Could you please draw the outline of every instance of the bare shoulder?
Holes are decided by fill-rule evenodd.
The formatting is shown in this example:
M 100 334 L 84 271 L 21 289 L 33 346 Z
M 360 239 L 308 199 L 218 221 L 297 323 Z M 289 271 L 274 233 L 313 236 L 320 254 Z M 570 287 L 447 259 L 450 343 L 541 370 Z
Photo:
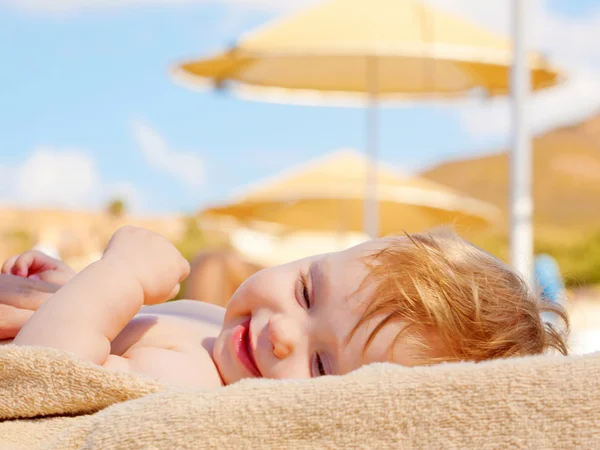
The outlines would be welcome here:
M 143 315 L 147 314 L 168 315 L 183 316 L 212 323 L 219 326 L 222 325 L 225 313 L 225 309 L 221 307 L 203 302 L 191 300 L 178 300 L 170 302 L 149 306 L 144 306 L 138 314 Z
M 169 383 L 209 388 L 221 386 L 221 379 L 211 355 L 214 343 L 221 329 L 225 309 L 197 301 L 181 300 L 161 304 L 143 307 L 138 314 L 122 331 L 111 344 L 111 355 L 105 367 L 120 370 L 142 373 Z
M 138 314 L 131 320 L 114 340 L 111 345 L 111 353 L 121 355 L 133 347 L 153 347 L 167 349 L 192 350 L 217 337 L 221 330 L 224 314 L 224 309 L 200 302 L 183 300 L 142 307 Z
M 208 349 L 200 347 L 193 350 L 189 349 L 184 351 L 159 347 L 134 345 L 122 355 L 110 355 L 104 365 L 107 369 L 112 370 L 139 373 L 149 376 L 167 384 L 213 389 L 224 385 Z

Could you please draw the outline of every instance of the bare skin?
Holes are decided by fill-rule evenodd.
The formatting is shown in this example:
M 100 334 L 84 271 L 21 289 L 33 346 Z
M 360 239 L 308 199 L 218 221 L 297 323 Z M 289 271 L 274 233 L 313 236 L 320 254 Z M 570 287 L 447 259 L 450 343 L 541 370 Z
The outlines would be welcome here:
M 46 301 L 20 330 L 12 343 L 19 345 L 41 345 L 63 350 L 112 370 L 139 372 L 170 383 L 207 387 L 221 386 L 221 379 L 211 359 L 212 344 L 220 329 L 219 316 L 222 312 L 202 303 L 180 302 L 175 306 L 164 302 L 178 294 L 179 284 L 189 273 L 189 265 L 170 242 L 161 236 L 140 228 L 126 227 L 119 230 L 110 241 L 101 260 L 92 264 L 75 276 Z M 2 270 L 9 273 L 31 276 L 36 274 L 41 278 L 70 273 L 60 263 L 38 252 L 28 252 L 8 262 Z
M 0 344 L 10 342 L 38 308 L 54 293 L 61 287 L 55 284 L 45 282 L 38 279 L 18 277 L 5 272 L 0 274 Z
M 387 323 L 366 349 L 366 341 L 381 319 L 373 319 L 349 335 L 365 309 L 370 289 L 358 290 L 368 273 L 362 258 L 387 246 L 386 240 L 371 241 L 345 251 L 316 256 L 260 271 L 249 278 L 234 294 L 226 309 L 193 300 L 163 303 L 177 294 L 180 282 L 189 274 L 189 264 L 165 237 L 143 229 L 126 227 L 117 231 L 109 243 L 101 260 L 92 264 L 76 275 L 62 263 L 38 252 L 27 252 L 6 262 L 1 272 L 22 277 L 59 280 L 62 276 L 69 281 L 39 307 L 14 338 L 13 344 L 45 346 L 66 351 L 111 370 L 141 373 L 169 383 L 210 389 L 251 377 L 282 378 L 306 378 L 332 374 L 341 375 L 373 362 L 390 361 L 389 355 L 394 354 L 394 362 L 408 366 L 413 365 L 413 354 L 404 342 L 399 341 L 391 353 L 391 343 L 404 325 L 400 323 Z

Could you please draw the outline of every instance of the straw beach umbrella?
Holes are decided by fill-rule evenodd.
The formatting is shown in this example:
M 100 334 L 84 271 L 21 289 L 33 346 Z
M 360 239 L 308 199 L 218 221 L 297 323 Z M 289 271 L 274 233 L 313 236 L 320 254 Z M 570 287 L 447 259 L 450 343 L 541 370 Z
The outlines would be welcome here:
M 291 230 L 316 231 L 330 231 L 334 233 L 357 232 L 363 230 L 364 186 L 366 173 L 365 169 L 369 162 L 365 156 L 355 151 L 343 150 L 290 169 L 284 173 L 251 186 L 230 203 L 206 209 L 201 214 L 205 216 L 229 216 L 243 222 L 260 221 L 280 224 Z M 501 217 L 494 206 L 455 192 L 441 185 L 421 178 L 403 175 L 392 169 L 379 164 L 375 175 L 380 231 L 382 235 L 414 231 L 453 221 L 459 228 L 480 229 L 494 223 Z
M 332 0 L 267 25 L 243 37 L 232 47 L 207 58 L 190 60 L 177 65 L 172 70 L 173 77 L 191 87 L 224 86 L 237 93 L 265 101 L 331 105 L 370 105 L 375 102 L 427 98 L 433 99 L 461 97 L 480 87 L 490 96 L 508 94 L 512 55 L 511 40 L 498 35 L 449 13 L 430 7 L 420 0 Z M 536 89 L 555 85 L 558 76 L 540 55 L 530 55 L 532 85 Z

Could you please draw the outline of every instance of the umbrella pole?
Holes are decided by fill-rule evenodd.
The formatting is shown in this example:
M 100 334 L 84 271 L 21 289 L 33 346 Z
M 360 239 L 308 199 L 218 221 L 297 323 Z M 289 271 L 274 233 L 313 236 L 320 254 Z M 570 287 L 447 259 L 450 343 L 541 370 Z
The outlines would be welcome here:
M 514 139 L 511 157 L 511 230 L 510 241 L 512 265 L 525 279 L 533 288 L 534 284 L 533 268 L 533 239 L 532 216 L 533 212 L 531 147 L 527 119 L 527 99 L 530 86 L 530 75 L 526 49 L 526 14 L 527 2 L 522 0 L 512 0 L 514 36 L 514 59 L 512 76 L 513 108 L 513 125 Z
M 375 57 L 367 57 L 367 83 L 368 101 L 366 115 L 366 135 L 367 155 L 365 191 L 364 208 L 364 223 L 365 233 L 373 239 L 379 237 L 379 211 L 377 197 L 376 187 L 378 152 L 378 121 L 377 98 L 378 87 L 377 84 L 377 62 Z

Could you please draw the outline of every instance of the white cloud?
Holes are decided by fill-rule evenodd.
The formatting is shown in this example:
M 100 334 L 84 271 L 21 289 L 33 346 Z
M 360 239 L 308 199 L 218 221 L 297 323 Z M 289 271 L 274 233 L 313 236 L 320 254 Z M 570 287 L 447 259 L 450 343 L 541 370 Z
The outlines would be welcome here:
M 600 41 L 600 4 L 583 17 L 572 17 L 558 14 L 552 11 L 547 0 L 528 0 L 527 18 L 529 23 L 528 47 L 541 52 L 549 58 L 551 62 L 567 75 L 567 81 L 555 88 L 531 94 L 529 105 L 529 121 L 533 132 L 542 132 L 555 127 L 576 122 L 591 114 L 600 112 L 600 86 L 597 81 L 600 77 L 600 47 L 589 43 Z M 457 113 L 464 128 L 473 136 L 482 140 L 492 137 L 506 139 L 510 135 L 511 127 L 510 104 L 508 98 L 491 100 L 479 105 L 467 105 L 457 108 Z M 429 2 L 462 15 L 505 35 L 511 35 L 511 1 L 452 0 L 429 0 Z
M 33 152 L 24 162 L 10 166 L 4 166 L 0 167 L 2 178 L 0 185 L 0 192 L 4 202 L 32 207 L 54 207 L 70 209 L 90 209 L 102 207 L 108 199 L 117 193 L 125 192 L 122 186 L 117 185 L 111 186 L 103 182 L 98 172 L 95 161 L 88 152 L 80 149 L 56 149 L 49 147 L 38 147 Z M 133 208 L 137 208 L 139 204 L 128 201 L 132 199 L 139 202 L 140 196 L 133 187 L 129 186 L 128 194 L 123 196 Z
M 0 0 L 0 2 L 25 11 L 41 13 L 61 14 L 92 10 L 113 10 L 136 7 L 155 6 L 174 6 L 192 4 L 218 4 L 247 9 L 270 11 L 283 11 L 292 9 L 315 2 L 315 0 Z
M 188 188 L 195 189 L 202 187 L 204 180 L 204 163 L 201 157 L 197 153 L 177 151 L 170 148 L 162 137 L 151 127 L 139 120 L 134 120 L 132 126 L 132 131 L 135 139 L 147 163 L 156 169 L 171 175 L 186 185 Z
M 16 173 L 15 182 L 15 191 L 23 202 L 29 204 L 44 204 L 57 203 L 65 207 L 75 207 L 89 201 L 91 196 L 97 193 L 100 183 L 94 162 L 88 154 L 79 150 L 69 150 L 57 151 L 47 148 L 39 148 L 31 156 L 19 169 Z
M 102 178 L 92 154 L 86 150 L 75 148 L 54 148 L 47 146 L 39 146 L 24 161 L 10 165 L 0 165 L 0 202 L 30 207 L 49 207 L 91 210 L 105 207 L 108 201 L 121 198 L 126 204 L 128 211 L 136 213 L 148 212 L 144 196 L 135 185 L 128 181 L 109 182 Z M 203 179 L 204 165 L 200 157 L 192 153 L 178 152 L 169 149 L 162 138 L 150 127 L 140 122 L 135 122 L 133 128 L 135 137 L 148 164 L 173 176 L 185 184 L 188 189 L 197 189 L 202 185 Z

